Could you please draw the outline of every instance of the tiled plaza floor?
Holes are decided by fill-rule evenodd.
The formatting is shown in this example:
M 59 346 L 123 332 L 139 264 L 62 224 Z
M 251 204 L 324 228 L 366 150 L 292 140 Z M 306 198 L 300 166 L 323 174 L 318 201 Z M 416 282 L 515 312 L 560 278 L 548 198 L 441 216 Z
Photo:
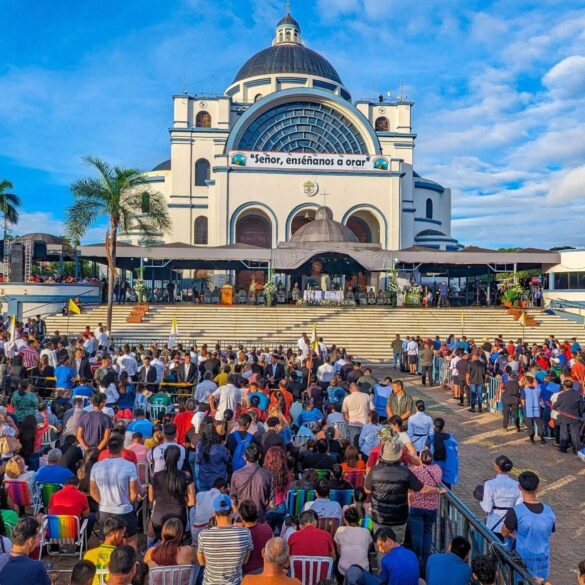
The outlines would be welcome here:
M 453 490 L 482 520 L 485 516 L 472 494 L 475 487 L 493 476 L 493 462 L 498 455 L 505 454 L 511 458 L 515 465 L 513 474 L 517 475 L 524 470 L 531 470 L 537 473 L 541 479 L 541 499 L 551 506 L 557 517 L 556 531 L 552 540 L 552 569 L 551 580 L 554 585 L 574 584 L 576 576 L 569 571 L 577 568 L 578 563 L 585 558 L 585 465 L 573 454 L 562 454 L 548 441 L 546 445 L 529 443 L 526 433 L 513 431 L 504 434 L 501 427 L 501 417 L 491 413 L 476 414 L 470 413 L 449 397 L 450 393 L 438 387 L 422 388 L 418 377 L 403 379 L 408 392 L 425 400 L 428 413 L 432 416 L 442 415 L 446 422 L 445 431 L 454 433 L 459 443 L 460 463 L 460 483 Z M 378 378 L 387 375 L 398 377 L 396 371 L 386 368 L 375 368 Z

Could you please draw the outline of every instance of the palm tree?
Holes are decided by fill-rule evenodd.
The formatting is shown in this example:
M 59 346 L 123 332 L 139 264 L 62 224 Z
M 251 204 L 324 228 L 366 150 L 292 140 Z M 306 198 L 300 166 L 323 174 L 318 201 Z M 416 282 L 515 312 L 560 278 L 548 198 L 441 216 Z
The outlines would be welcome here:
M 16 194 L 6 192 L 13 188 L 13 184 L 9 181 L 3 178 L 0 182 L 0 212 L 3 216 L 4 221 L 3 234 L 3 239 L 6 241 L 8 229 L 8 224 L 17 225 L 19 218 L 19 213 L 17 208 L 21 205 L 21 200 Z
M 119 231 L 127 232 L 131 229 L 138 229 L 148 238 L 157 233 L 170 231 L 171 223 L 166 204 L 161 193 L 144 190 L 148 179 L 138 169 L 113 166 L 98 158 L 90 156 L 84 158 L 85 163 L 96 171 L 98 176 L 79 179 L 70 186 L 75 201 L 67 212 L 66 226 L 69 237 L 73 240 L 79 240 L 94 223 L 105 216 L 108 222 L 105 238 L 105 247 L 108 265 L 108 296 L 107 327 L 109 333 L 112 329 L 113 292 L 116 273 L 116 250 Z

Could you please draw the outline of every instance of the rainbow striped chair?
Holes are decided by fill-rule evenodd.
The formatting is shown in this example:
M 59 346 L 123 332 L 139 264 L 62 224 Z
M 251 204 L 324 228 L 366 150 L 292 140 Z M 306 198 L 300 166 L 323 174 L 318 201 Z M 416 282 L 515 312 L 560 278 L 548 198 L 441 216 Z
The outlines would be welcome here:
M 342 478 L 353 486 L 354 489 L 360 487 L 360 488 L 364 486 L 365 478 L 365 470 L 350 470 L 352 471 L 347 471 L 343 473 Z
M 43 507 L 46 511 L 48 511 L 50 500 L 52 496 L 63 488 L 63 484 L 51 483 L 45 483 L 43 484 L 37 483 L 37 491 L 40 495 L 40 499 Z
M 82 558 L 87 539 L 86 528 L 87 530 L 87 518 L 80 525 L 80 520 L 77 516 L 65 515 L 48 515 L 43 518 L 42 525 L 42 534 L 39 549 L 39 560 L 42 558 L 43 545 L 59 545 L 59 550 L 55 552 L 51 552 L 49 546 L 46 553 L 53 555 L 79 556 L 80 561 Z M 61 547 L 65 545 L 70 546 L 74 545 L 77 550 L 71 552 L 63 552 Z
M 311 489 L 308 490 L 299 488 L 300 489 L 292 489 L 287 492 L 287 514 L 293 516 L 299 516 L 303 510 L 306 503 L 311 502 L 315 500 L 315 490 Z
M 321 529 L 328 532 L 333 539 L 337 530 L 340 526 L 341 522 L 339 518 L 329 517 L 319 517 L 317 524 L 317 528 Z
M 367 515 L 360 519 L 359 526 L 367 529 L 371 532 L 373 533 L 373 521 L 371 517 L 372 516 Z
M 334 489 L 330 491 L 329 499 L 339 503 L 341 507 L 352 505 L 353 501 L 354 490 L 334 490 Z
M 31 490 L 28 481 L 19 480 L 5 479 L 4 484 L 8 495 L 14 504 L 15 504 L 22 508 L 31 507 L 33 508 L 33 514 L 36 514 L 40 510 L 41 504 L 37 490 Z
M 328 469 L 314 469 L 315 476 L 320 479 L 327 479 L 327 480 L 331 479 L 331 475 L 332 475 L 331 471 Z

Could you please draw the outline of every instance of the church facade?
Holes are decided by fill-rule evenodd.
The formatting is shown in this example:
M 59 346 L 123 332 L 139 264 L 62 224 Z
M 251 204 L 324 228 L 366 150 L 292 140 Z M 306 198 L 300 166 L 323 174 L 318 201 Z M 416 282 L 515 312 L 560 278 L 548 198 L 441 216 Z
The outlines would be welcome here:
M 355 101 L 332 65 L 324 57 L 304 45 L 299 24 L 289 13 L 278 23 L 272 45 L 251 57 L 241 68 L 223 95 L 212 97 L 174 95 L 174 118 L 170 131 L 171 157 L 148 173 L 152 188 L 165 194 L 174 227 L 164 240 L 204 246 L 243 244 L 271 248 L 288 241 L 299 228 L 314 220 L 316 210 L 324 204 L 332 210 L 334 219 L 352 229 L 359 242 L 377 244 L 386 251 L 418 246 L 457 251 L 461 246 L 451 235 L 451 190 L 417 174 L 414 169 L 415 134 L 412 127 L 412 103 L 405 100 Z

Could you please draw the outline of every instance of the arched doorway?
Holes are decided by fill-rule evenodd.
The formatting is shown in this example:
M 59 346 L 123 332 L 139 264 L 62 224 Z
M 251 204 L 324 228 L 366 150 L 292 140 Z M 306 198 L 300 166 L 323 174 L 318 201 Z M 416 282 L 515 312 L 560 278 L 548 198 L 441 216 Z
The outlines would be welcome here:
M 360 243 L 380 243 L 380 225 L 376 217 L 369 211 L 365 209 L 361 209 L 352 214 L 347 220 L 346 224 L 356 235 Z
M 315 220 L 316 209 L 307 208 L 298 212 L 294 217 L 291 222 L 291 236 L 302 227 L 307 224 Z
M 235 240 L 237 244 L 243 244 L 266 248 L 272 248 L 272 223 L 265 213 L 256 209 L 251 209 L 239 217 L 236 223 L 235 234 Z M 247 292 L 253 277 L 257 283 L 262 285 L 265 281 L 265 272 L 261 271 L 239 270 L 236 276 L 236 285 L 242 287 Z

